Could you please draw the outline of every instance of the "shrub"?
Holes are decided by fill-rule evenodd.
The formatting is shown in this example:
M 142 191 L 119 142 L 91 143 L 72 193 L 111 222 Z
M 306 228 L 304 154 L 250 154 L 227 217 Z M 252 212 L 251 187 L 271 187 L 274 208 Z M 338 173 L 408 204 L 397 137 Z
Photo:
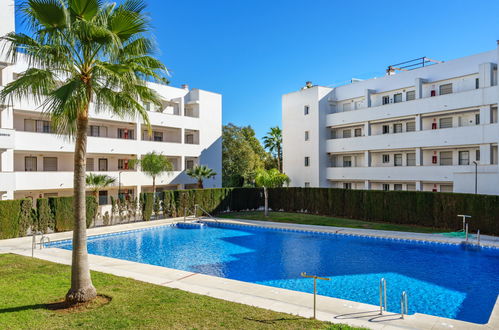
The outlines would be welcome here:
M 73 204 L 73 196 L 69 197 L 49 197 L 49 203 L 55 222 L 55 231 L 58 232 L 64 231 L 68 231 L 73 229 L 73 215 L 74 211 Z M 86 222 L 88 228 L 90 226 L 97 210 L 97 203 L 94 196 L 86 197 Z
M 40 232 L 47 233 L 49 229 L 54 230 L 54 224 L 55 226 L 53 215 L 50 209 L 49 203 L 48 199 L 44 198 L 39 198 L 36 202 L 36 221 L 34 226 L 35 230 Z
M 21 200 L 6 200 L 4 201 L 0 201 L 0 239 L 14 238 L 19 236 L 19 218 L 21 210 Z
M 151 217 L 153 210 L 153 203 L 154 197 L 153 193 L 141 193 L 142 209 L 142 218 L 144 221 L 148 221 L 152 218 Z

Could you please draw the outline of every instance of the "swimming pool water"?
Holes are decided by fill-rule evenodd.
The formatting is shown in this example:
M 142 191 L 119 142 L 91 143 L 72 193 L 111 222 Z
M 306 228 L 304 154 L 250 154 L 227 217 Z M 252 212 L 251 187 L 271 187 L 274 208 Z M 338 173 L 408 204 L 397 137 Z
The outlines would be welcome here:
M 408 296 L 410 314 L 417 312 L 478 323 L 487 323 L 499 291 L 499 250 L 490 248 L 473 248 L 456 245 L 436 244 L 306 232 L 293 232 L 266 228 L 223 224 L 212 224 L 199 228 L 181 228 L 174 226 L 165 226 L 101 237 L 90 237 L 88 243 L 89 253 L 249 282 L 305 292 L 312 292 L 314 281 L 300 277 L 301 272 L 330 278 L 330 281 L 318 281 L 318 294 L 365 303 L 379 305 L 379 279 L 384 277 L 387 283 L 388 311 L 400 313 L 400 294 L 405 290 Z M 56 247 L 71 249 L 71 242 L 52 243 Z

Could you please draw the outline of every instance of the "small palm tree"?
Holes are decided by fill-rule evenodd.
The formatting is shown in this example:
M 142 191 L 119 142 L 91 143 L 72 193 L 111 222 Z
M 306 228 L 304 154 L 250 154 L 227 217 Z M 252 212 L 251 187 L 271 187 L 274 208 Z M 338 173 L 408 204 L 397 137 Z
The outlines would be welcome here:
M 156 191 L 156 177 L 166 173 L 174 171 L 173 165 L 164 155 L 153 152 L 155 151 L 145 154 L 141 159 L 134 160 L 131 162 L 133 167 L 137 162 L 141 167 L 141 171 L 152 178 L 153 182 L 153 193 L 157 192 Z
M 87 187 L 90 187 L 97 201 L 99 200 L 99 191 L 106 187 L 110 186 L 116 182 L 116 178 L 107 175 L 90 173 L 86 177 L 86 183 Z
M 275 155 L 277 162 L 278 169 L 282 174 L 282 130 L 277 126 L 271 128 L 269 132 L 263 138 L 264 147 L 269 150 L 271 154 Z
M 197 184 L 199 189 L 203 189 L 203 183 L 204 179 L 208 179 L 213 177 L 217 175 L 217 173 L 215 172 L 210 168 L 204 165 L 196 166 L 191 169 L 188 169 L 186 172 L 187 175 L 197 180 Z
M 289 185 L 290 181 L 289 177 L 286 174 L 280 173 L 276 168 L 268 170 L 260 169 L 257 172 L 255 179 L 255 184 L 260 187 L 263 187 L 264 189 L 265 206 L 264 211 L 265 216 L 268 216 L 268 193 L 267 188 L 275 188 L 282 187 L 284 184 Z
M 28 67 L 16 80 L 6 85 L 0 93 L 0 101 L 5 101 L 9 96 L 21 100 L 30 95 L 40 104 L 43 111 L 50 116 L 54 129 L 59 133 L 75 140 L 74 165 L 74 214 L 71 287 L 66 295 L 66 302 L 72 304 L 92 300 L 97 294 L 92 282 L 88 265 L 85 192 L 86 188 L 86 151 L 90 104 L 95 101 L 95 111 L 106 111 L 120 117 L 135 118 L 139 114 L 150 131 L 148 116 L 140 101 L 161 104 L 159 96 L 145 84 L 147 80 L 167 83 L 165 66 L 153 56 L 154 49 L 150 34 L 149 20 L 144 11 L 145 5 L 143 0 L 125 0 L 120 3 L 106 3 L 101 0 L 31 0 L 22 2 L 20 10 L 24 16 L 28 34 L 12 32 L 0 38 L 5 47 L 1 48 L 10 62 L 15 62 L 20 54 L 27 60 Z

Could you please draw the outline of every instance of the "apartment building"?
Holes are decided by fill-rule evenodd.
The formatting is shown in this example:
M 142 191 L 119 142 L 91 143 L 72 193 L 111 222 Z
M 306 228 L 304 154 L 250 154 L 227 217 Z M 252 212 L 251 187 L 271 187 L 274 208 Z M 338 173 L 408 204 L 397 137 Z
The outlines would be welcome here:
M 145 103 L 152 129 L 152 136 L 140 118 L 119 118 L 102 109 L 91 107 L 87 149 L 87 172 L 105 174 L 116 178 L 116 184 L 100 192 L 99 200 L 101 204 L 108 204 L 111 196 L 138 196 L 139 192 L 152 191 L 152 179 L 136 168 L 132 168 L 131 160 L 153 151 L 164 155 L 173 163 L 174 171 L 156 178 L 157 190 L 190 188 L 195 186 L 195 181 L 185 174 L 186 170 L 199 164 L 206 165 L 219 174 L 215 178 L 206 180 L 205 187 L 221 187 L 221 123 L 222 99 L 220 94 L 197 89 L 190 89 L 185 84 L 181 89 L 153 83 L 148 85 L 158 92 L 162 100 L 161 107 Z M 29 97 L 19 102 L 6 102 L 0 105 L 0 199 L 31 198 L 72 195 L 73 179 L 73 160 L 74 142 L 53 132 L 48 117 L 41 112 L 40 103 Z M 0 59 L 0 88 L 10 82 L 26 69 L 27 65 L 22 59 L 16 63 L 9 63 L 5 60 Z M 2 1 L 0 5 L 0 36 L 14 29 L 14 18 L 13 1 Z
M 470 193 L 499 194 L 498 144 L 499 140 L 497 68 L 499 48 L 490 51 L 445 62 L 437 62 L 422 58 L 402 64 L 406 69 L 389 66 L 386 76 L 362 81 L 354 80 L 348 84 L 334 88 L 309 85 L 300 90 L 282 96 L 283 146 L 283 167 L 293 186 L 329 187 L 353 189 L 406 190 Z

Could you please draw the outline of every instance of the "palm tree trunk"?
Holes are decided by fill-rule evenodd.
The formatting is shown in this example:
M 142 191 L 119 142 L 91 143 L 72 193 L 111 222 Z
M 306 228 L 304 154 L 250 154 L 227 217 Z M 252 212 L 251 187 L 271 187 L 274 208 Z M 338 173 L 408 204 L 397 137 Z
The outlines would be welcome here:
M 278 168 L 281 173 L 283 172 L 282 163 L 282 151 L 280 145 L 277 150 L 278 167 Z
M 73 238 L 72 257 L 71 280 L 71 287 L 66 296 L 66 303 L 73 304 L 88 301 L 96 298 L 96 290 L 92 283 L 90 273 L 88 262 L 87 240 L 86 229 L 86 205 L 85 194 L 86 182 L 85 177 L 86 173 L 86 147 L 87 139 L 88 115 L 78 116 L 74 160 L 74 196 L 73 200 L 74 206 L 74 219 Z
M 203 189 L 203 180 L 199 179 L 198 182 L 198 187 L 199 189 Z
M 156 193 L 156 189 L 155 178 L 153 175 L 152 179 L 153 177 L 153 197 L 155 198 Z
M 267 217 L 268 217 L 268 192 L 266 187 L 265 186 L 263 187 L 264 191 L 264 216 Z

